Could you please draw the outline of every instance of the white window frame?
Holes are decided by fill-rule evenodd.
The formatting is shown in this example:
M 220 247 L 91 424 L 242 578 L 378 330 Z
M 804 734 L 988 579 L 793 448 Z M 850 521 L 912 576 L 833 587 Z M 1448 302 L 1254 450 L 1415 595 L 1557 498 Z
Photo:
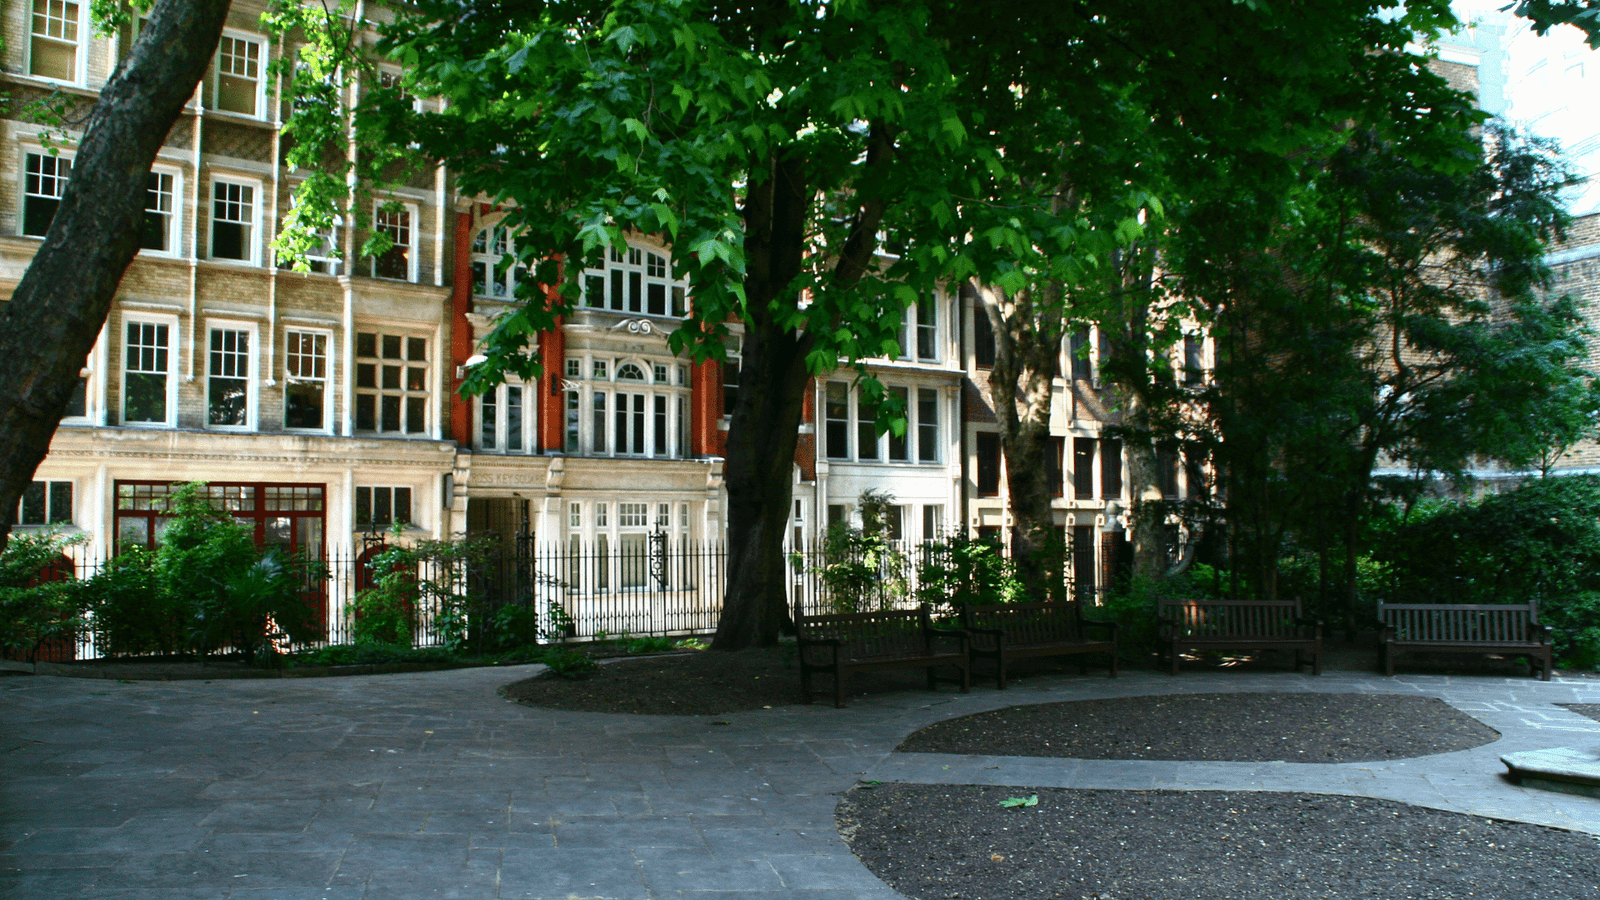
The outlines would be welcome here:
M 166 233 L 167 250 L 158 250 L 140 247 L 139 254 L 167 258 L 175 258 L 181 255 L 183 230 L 182 223 L 185 206 L 184 180 L 182 170 L 171 166 L 155 165 L 148 174 L 172 178 L 172 185 L 170 199 L 171 207 L 166 213 L 168 219 Z M 148 198 L 150 192 L 147 187 L 145 214 L 151 213 Z
M 284 417 L 283 426 L 286 431 L 296 433 L 330 433 L 332 429 L 333 413 L 333 399 L 332 390 L 336 344 L 332 332 L 322 329 L 286 327 L 284 331 L 283 360 L 284 370 Z M 298 427 L 288 425 L 288 390 L 293 384 L 321 384 L 322 396 L 322 423 L 316 427 Z M 323 348 L 322 356 L 323 374 L 321 378 L 300 374 L 291 374 L 289 368 L 291 359 L 299 359 L 307 354 L 301 353 L 291 354 L 289 347 L 290 334 L 302 337 L 322 338 Z
M 70 179 L 75 153 L 63 151 L 52 154 L 37 146 L 25 145 L 22 149 L 23 157 L 18 185 L 19 195 L 16 233 L 21 237 L 44 238 L 44 233 L 34 234 L 26 231 L 27 215 L 27 206 L 30 196 L 50 200 L 52 195 L 30 192 L 28 188 L 30 160 L 37 157 L 42 165 L 45 160 L 51 160 L 51 166 L 55 171 L 47 175 L 41 171 L 37 177 L 50 180 L 59 191 L 53 198 L 57 203 L 57 209 Z M 65 176 L 60 175 L 59 167 L 64 162 L 69 170 Z
M 82 85 L 85 79 L 89 28 L 86 19 L 89 3 L 85 0 L 67 0 L 62 4 L 64 13 L 67 5 L 76 6 L 75 36 L 74 40 L 47 35 L 39 35 L 34 31 L 35 15 L 35 1 L 27 4 L 27 25 L 24 32 L 26 39 L 25 53 L 27 57 L 25 71 L 29 77 L 54 83 Z M 36 36 L 63 46 L 70 45 L 74 47 L 73 75 L 69 80 L 47 75 L 34 74 L 33 44 Z M 51 16 L 51 21 L 63 22 L 63 32 L 65 23 L 73 21 L 63 16 L 58 19 Z M 53 0 L 46 0 L 47 7 Z
M 897 340 L 900 346 L 898 359 L 926 364 L 942 363 L 946 356 L 943 338 L 945 333 L 947 314 L 941 314 L 941 306 L 945 304 L 945 298 L 941 291 L 935 289 L 904 309 L 900 329 Z M 932 355 L 922 355 L 921 342 L 925 334 L 931 344 Z M 932 312 L 934 321 L 931 325 L 922 321 L 925 308 Z M 980 308 L 978 314 L 984 314 Z
M 526 455 L 533 452 L 535 434 L 534 419 L 537 382 L 507 381 L 474 399 L 475 425 L 473 436 L 475 451 L 517 455 Z M 520 435 L 514 445 L 509 443 L 508 428 L 509 398 L 514 388 L 518 392 L 521 409 Z M 489 426 L 485 423 L 484 402 L 486 398 L 492 398 L 490 406 L 495 412 L 492 440 L 484 440 Z
M 263 197 L 263 183 L 258 179 L 228 175 L 215 175 L 209 181 L 212 190 L 207 192 L 208 258 L 215 261 L 236 265 L 259 266 L 262 242 L 261 228 Z M 242 223 L 226 219 L 219 220 L 216 215 L 217 189 L 220 184 L 251 189 L 250 222 Z M 245 224 L 249 230 L 245 246 L 246 254 L 244 258 L 222 257 L 216 255 L 216 227 L 219 221 L 234 224 Z M 236 202 L 231 200 L 224 200 L 225 204 Z
M 503 219 L 498 219 L 482 227 L 474 236 L 470 249 L 472 293 L 474 297 L 510 302 L 515 300 L 517 284 L 529 274 L 525 268 L 515 263 L 504 271 L 499 271 L 499 266 L 507 254 L 516 255 L 516 239 L 502 225 Z
M 395 246 L 406 248 L 406 274 L 401 278 L 389 275 L 382 275 L 378 273 L 379 257 L 372 257 L 370 263 L 370 273 L 372 277 L 413 283 L 417 282 L 418 264 L 418 225 L 420 220 L 418 203 L 400 202 L 401 210 L 406 217 L 407 224 L 403 227 L 408 236 L 407 243 L 396 242 Z M 392 233 L 395 228 L 381 221 L 380 217 L 390 215 L 382 208 L 388 203 L 380 203 L 373 210 L 372 228 L 374 233 L 381 231 L 388 231 Z
M 374 429 L 362 429 L 357 423 L 354 428 L 356 434 L 399 437 L 425 441 L 431 435 L 437 395 L 433 375 L 438 362 L 435 358 L 441 351 L 432 335 L 405 328 L 379 324 L 356 326 L 356 358 L 351 361 L 356 379 L 355 395 L 352 399 L 352 420 L 358 416 L 359 401 L 362 396 L 374 396 Z M 410 345 L 413 340 L 423 340 L 425 358 L 421 362 L 423 388 L 408 388 L 409 369 L 418 367 L 410 357 Z M 398 431 L 384 429 L 382 403 L 385 396 L 399 396 L 401 425 Z M 392 360 L 400 370 L 400 388 L 383 387 L 384 364 Z M 360 339 L 362 334 L 374 334 L 376 356 L 368 357 L 359 353 Z M 383 340 L 386 336 L 400 339 L 400 357 L 383 357 Z M 360 368 L 370 362 L 374 367 L 374 387 L 359 386 Z M 411 423 L 411 399 L 423 399 L 423 422 Z M 407 428 L 414 424 L 420 427 Z
M 873 435 L 876 456 L 866 456 L 862 449 L 863 431 L 873 424 L 864 414 L 861 394 L 857 385 L 837 379 L 820 381 L 821 398 L 818 405 L 821 421 L 821 432 L 818 450 L 819 458 L 840 462 L 893 465 L 936 465 L 944 462 L 944 438 L 947 428 L 944 398 L 937 387 L 916 384 L 888 383 L 884 385 L 886 394 L 906 392 L 906 432 L 899 440 L 905 441 L 904 458 L 891 458 L 893 436 L 888 432 Z M 933 440 L 935 452 L 932 458 L 923 458 L 922 447 L 921 394 L 924 390 L 933 394 L 934 429 Z M 845 419 L 829 417 L 827 388 L 830 384 L 844 385 L 846 390 Z M 835 423 L 843 423 L 845 428 L 845 455 L 831 455 L 828 428 Z
M 672 253 L 664 247 L 644 242 L 629 241 L 626 249 L 607 248 L 600 267 L 586 268 L 581 276 L 582 306 L 633 316 L 660 318 L 681 318 L 687 313 L 688 285 L 686 281 L 673 279 Z M 652 288 L 660 288 L 660 304 L 653 309 L 651 298 Z
M 688 457 L 688 437 L 690 426 L 689 386 L 671 383 L 678 364 L 673 360 L 625 357 L 605 360 L 595 359 L 587 366 L 593 377 L 565 394 L 578 396 L 577 417 L 580 447 L 584 456 L 641 459 L 680 459 Z M 640 427 L 640 416 L 630 398 L 622 434 L 617 431 L 618 397 L 625 396 L 642 396 L 642 452 L 633 452 L 635 429 Z M 622 379 L 617 375 L 630 365 L 637 368 L 644 377 L 640 379 Z M 659 434 L 658 404 L 663 404 L 667 430 L 663 436 Z M 665 379 L 658 381 L 655 377 L 658 368 L 664 368 Z M 571 424 L 570 415 L 565 424 L 570 434 Z M 604 406 L 596 409 L 597 397 Z M 625 436 L 626 446 L 619 446 Z M 570 400 L 564 399 L 563 409 Z
M 219 39 L 219 43 L 210 68 L 211 98 L 211 111 L 256 120 L 267 119 L 266 86 L 266 71 L 268 60 L 268 42 L 264 36 L 231 29 L 224 29 Z M 222 44 L 224 40 L 249 43 L 256 47 L 255 65 L 256 69 L 254 103 L 255 109 L 253 113 L 222 109 L 219 100 L 223 75 L 222 68 L 223 63 Z
M 119 368 L 119 423 L 124 426 L 138 428 L 171 428 L 177 425 L 178 362 L 180 357 L 180 333 L 177 316 L 141 313 L 124 315 L 119 325 L 119 334 L 121 341 L 121 358 Z M 127 330 L 130 324 L 163 326 L 167 329 L 165 381 L 165 418 L 160 421 L 146 421 L 130 422 L 127 415 L 128 403 L 129 346 Z
M 204 365 L 203 385 L 204 407 L 203 425 L 209 430 L 224 431 L 253 431 L 258 429 L 259 398 L 258 387 L 260 379 L 259 372 L 260 358 L 259 329 L 256 323 L 225 319 L 207 319 L 203 351 Z M 214 358 L 213 335 L 218 332 L 233 332 L 246 334 L 248 345 L 245 352 L 246 371 L 244 377 L 246 393 L 246 406 L 243 425 L 217 425 L 211 423 L 212 398 L 211 393 L 211 383 Z

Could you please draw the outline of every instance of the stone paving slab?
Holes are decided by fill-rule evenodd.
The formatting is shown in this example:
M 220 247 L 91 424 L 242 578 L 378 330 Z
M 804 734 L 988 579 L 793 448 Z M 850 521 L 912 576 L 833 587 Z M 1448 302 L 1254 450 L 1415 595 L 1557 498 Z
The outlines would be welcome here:
M 1193 672 L 1174 679 L 1154 672 L 1036 678 L 1001 692 L 979 686 L 970 694 L 913 692 L 857 700 L 846 711 L 807 705 L 695 718 L 603 715 L 534 709 L 502 701 L 493 689 L 536 670 L 519 667 L 332 679 L 120 683 L 36 676 L 0 678 L 0 900 L 49 897 L 185 900 L 370 900 L 421 897 L 659 900 L 886 900 L 900 897 L 860 865 L 834 830 L 833 809 L 841 793 L 864 781 L 1135 789 L 1294 790 L 1375 797 L 1600 834 L 1600 801 L 1520 787 L 1500 775 L 1502 754 L 1561 746 L 1600 746 L 1600 724 L 1555 705 L 1600 701 L 1600 680 L 1403 675 Z M 892 753 L 903 737 L 930 723 L 1006 706 L 1144 695 L 1219 692 L 1399 693 L 1438 697 L 1500 731 L 1502 739 L 1473 750 L 1395 761 L 1329 764 L 1126 761 Z

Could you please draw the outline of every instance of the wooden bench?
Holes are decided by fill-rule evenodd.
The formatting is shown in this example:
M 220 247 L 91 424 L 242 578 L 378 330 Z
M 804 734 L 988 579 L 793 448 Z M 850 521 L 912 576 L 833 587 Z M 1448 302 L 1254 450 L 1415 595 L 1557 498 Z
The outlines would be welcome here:
M 930 691 L 942 680 L 959 684 L 963 692 L 970 690 L 970 669 L 965 632 L 933 628 L 926 605 L 916 609 L 807 616 L 797 609 L 795 619 L 802 688 L 806 704 L 814 701 L 810 678 L 815 671 L 832 673 L 835 707 L 844 708 L 844 679 L 845 673 L 896 668 L 925 668 Z M 935 669 L 946 665 L 959 669 L 959 678 L 938 678 Z
M 1396 658 L 1404 652 L 1498 653 L 1528 656 L 1534 668 L 1541 672 L 1542 680 L 1549 681 L 1553 661 L 1552 628 L 1538 623 L 1535 603 L 1510 605 L 1430 604 L 1390 604 L 1379 602 L 1379 662 L 1387 675 L 1393 676 Z
M 1030 603 L 963 606 L 961 610 L 962 629 L 969 635 L 968 652 L 974 664 L 979 659 L 993 659 L 996 663 L 998 688 L 1006 689 L 1008 664 L 1017 659 L 1048 656 L 1107 654 L 1109 661 L 1109 677 L 1116 677 L 1118 669 L 1117 646 L 1117 623 L 1084 619 L 1079 602 L 1038 602 Z M 1100 630 L 1101 636 L 1095 639 L 1088 636 L 1089 630 Z M 1081 662 L 1081 670 L 1087 672 L 1087 662 Z
M 1321 674 L 1322 622 L 1302 617 L 1299 600 L 1269 601 L 1172 599 L 1158 601 L 1157 611 L 1159 642 L 1168 659 L 1169 674 L 1178 674 L 1180 652 L 1184 651 L 1281 649 L 1294 651 L 1296 671 L 1305 662 L 1304 655 L 1309 654 L 1314 676 Z

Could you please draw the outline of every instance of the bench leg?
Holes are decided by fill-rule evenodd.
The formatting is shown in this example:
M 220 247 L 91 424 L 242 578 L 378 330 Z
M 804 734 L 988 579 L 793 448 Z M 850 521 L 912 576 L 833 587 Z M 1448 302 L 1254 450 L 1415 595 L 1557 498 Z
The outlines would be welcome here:
M 1117 651 L 1114 647 L 1109 653 L 1109 668 L 1108 677 L 1112 678 L 1116 678 L 1118 674 L 1118 669 L 1119 659 Z
M 998 689 L 1003 690 L 1007 688 L 1008 682 L 1006 664 L 1004 655 L 1001 654 L 996 656 L 997 670 L 997 683 Z
M 1175 677 L 1179 672 L 1179 655 L 1177 646 L 1174 644 L 1168 648 L 1169 662 L 1169 669 L 1168 674 Z
M 833 670 L 834 676 L 834 690 L 835 708 L 845 708 L 843 684 L 843 667 L 836 662 Z
M 801 665 L 801 682 L 803 697 L 803 702 L 811 705 L 814 701 L 811 684 L 811 671 L 802 660 Z

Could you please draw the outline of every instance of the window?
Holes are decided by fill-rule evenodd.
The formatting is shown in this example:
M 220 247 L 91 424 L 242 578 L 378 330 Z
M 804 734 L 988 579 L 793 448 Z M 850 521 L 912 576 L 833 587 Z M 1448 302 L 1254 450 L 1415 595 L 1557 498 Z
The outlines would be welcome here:
M 1200 385 L 1204 379 L 1203 343 L 1201 338 L 1195 335 L 1185 335 L 1183 342 L 1183 384 L 1190 386 Z
M 909 462 L 909 455 L 908 434 L 904 433 L 897 435 L 891 431 L 887 436 L 888 445 L 888 460 L 895 462 Z M 902 408 L 906 410 L 909 419 L 911 409 L 909 389 L 905 387 L 891 386 L 887 390 L 890 395 L 898 400 Z
M 428 361 L 426 338 L 373 332 L 358 332 L 356 338 L 356 370 L 355 429 L 359 432 L 385 434 L 416 435 L 425 434 L 428 427 Z
M 939 299 L 936 294 L 921 297 L 916 304 L 916 336 L 917 358 L 922 361 L 935 361 L 939 358 L 938 349 L 938 321 L 937 312 Z
M 177 229 L 174 200 L 177 194 L 177 178 L 173 173 L 153 171 L 147 175 L 146 201 L 141 238 L 141 249 L 163 254 L 175 254 L 178 248 Z
M 525 387 L 520 384 L 502 384 L 479 397 L 480 418 L 479 449 L 512 453 L 527 453 L 528 449 L 526 439 L 533 429 L 525 427 Z
M 412 524 L 411 487 L 357 487 L 355 499 L 355 521 L 358 529 L 385 528 L 397 524 L 407 525 Z
M 60 81 L 75 82 L 79 80 L 79 57 L 81 25 L 81 5 L 67 0 L 33 0 L 29 50 L 29 74 Z
M 88 372 L 87 364 L 80 372 L 76 380 L 73 391 L 63 415 L 63 421 L 72 420 L 86 420 L 90 419 Z
M 262 42 L 248 38 L 225 35 L 220 40 L 216 58 L 216 79 L 213 102 L 215 109 L 260 118 L 263 105 L 262 90 L 264 83 L 261 76 Z
M 937 390 L 921 388 L 918 391 L 918 401 L 916 411 L 916 427 L 918 438 L 918 461 L 922 463 L 935 463 L 939 461 L 939 423 Z
M 887 431 L 880 436 L 876 424 L 877 410 L 846 382 L 825 382 L 823 403 L 824 433 L 824 454 L 831 459 L 868 461 L 910 462 L 911 443 L 914 439 L 917 454 L 916 461 L 922 463 L 940 462 L 938 392 L 929 388 L 912 389 L 893 385 L 885 386 L 886 394 L 905 404 L 906 432 L 900 436 Z
M 473 291 L 476 296 L 510 301 L 515 295 L 517 282 L 527 275 L 526 269 L 513 263 L 506 265 L 507 256 L 516 254 L 515 241 L 508 230 L 498 225 L 491 225 L 478 233 L 472 246 Z
M 568 507 L 569 513 L 569 527 L 574 529 L 582 527 L 582 502 L 574 501 L 569 503 Z
M 393 242 L 393 247 L 372 259 L 372 274 L 377 277 L 409 281 L 415 281 L 415 257 L 413 239 L 413 207 L 408 206 L 388 207 L 380 206 L 374 213 L 374 232 L 387 235 Z
M 939 541 L 943 535 L 943 529 L 944 509 L 943 505 L 925 505 L 921 508 L 923 512 L 922 523 L 922 541 Z
M 127 424 L 172 424 L 174 382 L 170 366 L 172 324 L 129 320 L 126 324 L 126 337 L 123 360 L 123 421 Z
M 41 525 L 60 523 L 71 523 L 73 512 L 73 483 L 69 481 L 32 481 L 22 494 L 16 523 L 20 526 Z
M 1167 499 L 1176 499 L 1180 496 L 1178 480 L 1178 450 L 1176 445 L 1169 443 L 1161 443 L 1156 447 L 1156 470 L 1157 480 L 1163 497 Z
M 22 234 L 41 237 L 46 234 L 64 193 L 71 172 L 72 162 L 69 158 L 29 152 L 25 155 L 22 221 Z
M 329 376 L 328 357 L 329 336 L 323 333 L 288 330 L 286 334 L 285 365 L 285 396 L 284 427 L 291 429 L 326 430 L 328 426 L 327 413 L 327 389 Z
M 1075 438 L 1073 442 L 1074 453 L 1073 462 L 1073 474 L 1074 500 L 1094 500 L 1094 464 L 1096 453 L 1096 441 L 1092 438 Z
M 582 361 L 579 359 L 565 359 L 565 374 L 568 379 L 582 379 Z
M 316 559 L 324 557 L 325 487 L 319 484 L 252 483 L 212 483 L 204 489 L 211 506 L 228 513 L 249 528 L 258 546 L 280 548 L 290 553 Z M 152 548 L 157 544 L 169 518 L 170 496 L 178 486 L 165 482 L 143 481 L 116 481 L 115 544 L 119 552 L 133 545 Z
M 723 415 L 727 416 L 731 414 L 738 400 L 739 387 L 741 381 L 742 347 L 730 347 L 727 352 L 721 366 L 723 394 Z
M 848 459 L 850 455 L 849 450 L 849 385 L 843 382 L 827 382 L 825 388 L 825 400 L 824 405 L 826 440 L 826 455 L 832 459 Z
M 877 426 L 878 407 L 857 394 L 856 423 L 856 448 L 857 458 L 861 460 L 877 460 L 879 456 L 879 444 Z
M 581 453 L 580 440 L 581 410 L 581 394 L 577 391 L 566 391 L 565 396 L 565 436 L 564 451 L 570 454 Z
M 1090 358 L 1090 330 L 1086 327 L 1073 328 L 1069 335 L 1069 351 L 1071 367 L 1071 376 L 1074 381 L 1092 381 L 1092 362 Z
M 984 307 L 980 304 L 974 307 L 974 320 L 973 341 L 975 364 L 977 368 L 992 368 L 995 362 L 996 348 L 995 337 L 992 324 Z
M 975 435 L 976 453 L 976 471 L 977 492 L 979 496 L 998 496 L 1000 491 L 1001 453 L 998 433 L 990 432 L 979 432 Z
M 641 315 L 682 317 L 686 312 L 686 284 L 672 280 L 670 261 L 664 250 L 629 246 L 625 249 L 609 248 L 598 266 L 585 270 L 583 280 L 584 304 L 590 307 Z
M 1064 467 L 1065 439 L 1060 437 L 1051 437 L 1046 451 L 1046 477 L 1051 497 L 1064 497 Z
M 1101 499 L 1117 499 L 1121 497 L 1123 477 L 1122 445 L 1119 439 L 1102 439 L 1100 443 L 1101 455 Z
M 591 455 L 636 456 L 654 458 L 687 457 L 688 419 L 687 387 L 671 385 L 668 377 L 673 369 L 667 363 L 615 361 L 615 367 L 595 359 L 592 363 L 593 379 L 579 391 L 569 392 L 567 425 L 569 441 L 588 448 Z M 606 390 L 606 372 L 615 371 L 615 390 Z M 586 422 L 582 413 L 583 408 L 590 410 Z M 580 433 L 586 424 L 586 434 Z
M 207 426 L 223 428 L 248 428 L 252 418 L 251 389 L 253 385 L 251 352 L 252 330 L 229 327 L 211 328 L 209 333 L 207 393 Z
M 211 235 L 211 258 L 226 259 L 255 263 L 257 249 L 254 241 L 256 216 L 255 189 L 252 185 L 216 180 L 213 184 L 213 197 Z

